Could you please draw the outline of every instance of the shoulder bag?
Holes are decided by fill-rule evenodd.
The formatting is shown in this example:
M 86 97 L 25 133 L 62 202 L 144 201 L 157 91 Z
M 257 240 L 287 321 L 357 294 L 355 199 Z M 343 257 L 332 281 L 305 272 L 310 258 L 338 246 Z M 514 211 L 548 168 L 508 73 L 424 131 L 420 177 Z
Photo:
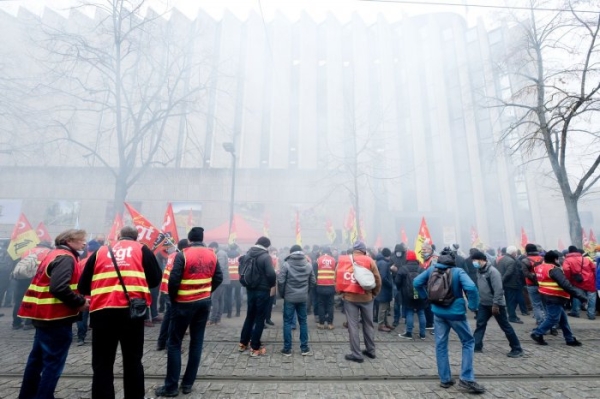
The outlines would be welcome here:
M 353 265 L 353 274 L 355 279 L 361 287 L 365 290 L 373 290 L 376 286 L 375 278 L 372 271 L 358 264 L 354 260 L 353 255 L 350 255 L 351 260 Z
M 131 299 L 128 293 L 118 266 L 115 259 L 111 246 L 108 246 L 112 261 L 125 295 L 129 304 L 129 312 L 131 320 L 142 320 L 146 318 L 146 316 L 148 305 L 144 298 L 135 298 Z

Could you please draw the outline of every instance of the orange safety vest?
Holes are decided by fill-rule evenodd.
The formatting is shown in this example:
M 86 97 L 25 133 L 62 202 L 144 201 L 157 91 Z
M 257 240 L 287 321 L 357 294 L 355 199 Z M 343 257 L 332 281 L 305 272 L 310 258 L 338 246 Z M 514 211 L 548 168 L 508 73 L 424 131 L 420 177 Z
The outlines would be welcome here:
M 540 294 L 551 296 L 555 296 L 562 297 L 568 299 L 570 298 L 570 294 L 565 291 L 557 283 L 557 282 L 550 277 L 549 273 L 556 265 L 544 263 L 540 265 L 535 267 L 535 271 L 539 286 L 538 290 Z
M 47 321 L 63 319 L 76 316 L 79 312 L 77 309 L 69 307 L 50 293 L 50 277 L 47 272 L 48 266 L 60 256 L 67 256 L 71 258 L 73 262 L 73 270 L 70 282 L 71 289 L 76 292 L 80 274 L 76 258 L 71 251 L 63 249 L 55 249 L 50 251 L 41 263 L 28 289 L 25 294 L 20 308 L 18 312 L 18 317 Z
M 239 257 L 235 258 L 228 258 L 228 268 L 229 272 L 230 280 L 235 281 L 239 281 Z
M 176 300 L 178 302 L 193 302 L 211 297 L 212 283 L 212 278 L 215 272 L 217 264 L 217 257 L 213 250 L 202 246 L 187 247 L 183 250 L 183 254 L 185 261 L 183 274 Z
M 337 292 L 342 292 L 358 294 L 366 294 L 366 292 L 354 278 L 353 265 L 349 255 L 340 256 L 336 270 L 335 286 Z M 354 261 L 355 262 L 371 271 L 371 258 L 364 255 L 353 255 Z
M 317 286 L 335 286 L 335 260 L 332 256 L 328 255 L 323 255 L 317 259 Z
M 175 258 L 178 252 L 174 252 L 168 256 L 167 261 L 162 277 L 160 288 L 160 293 L 167 295 L 168 295 L 168 282 L 172 268 L 173 268 Z
M 116 271 L 107 246 L 101 246 L 96 253 L 96 259 L 91 287 L 91 297 L 90 312 L 110 308 L 128 308 L 129 305 Z M 152 300 L 142 262 L 142 244 L 136 241 L 128 240 L 122 240 L 116 242 L 112 248 L 121 275 L 130 299 L 139 298 L 145 299 L 149 306 Z
M 543 257 L 542 257 L 538 255 L 534 256 L 533 255 L 531 256 L 527 256 L 527 258 L 535 273 L 535 265 L 541 265 L 543 262 Z M 529 286 L 535 286 L 535 282 L 526 277 L 525 276 L 526 285 Z M 524 263 L 525 259 L 523 259 Z

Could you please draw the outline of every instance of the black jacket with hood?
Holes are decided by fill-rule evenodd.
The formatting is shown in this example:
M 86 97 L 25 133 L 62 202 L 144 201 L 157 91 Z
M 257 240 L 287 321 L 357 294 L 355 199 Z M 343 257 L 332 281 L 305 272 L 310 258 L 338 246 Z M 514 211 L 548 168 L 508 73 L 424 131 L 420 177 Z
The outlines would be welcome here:
M 249 256 L 257 258 L 256 261 L 256 265 L 261 272 L 261 278 L 260 282 L 256 288 L 246 290 L 261 291 L 265 291 L 269 292 L 276 284 L 276 274 L 273 266 L 271 257 L 266 248 L 260 245 L 253 245 L 246 254 L 239 258 L 240 266 L 244 261 L 245 257 Z

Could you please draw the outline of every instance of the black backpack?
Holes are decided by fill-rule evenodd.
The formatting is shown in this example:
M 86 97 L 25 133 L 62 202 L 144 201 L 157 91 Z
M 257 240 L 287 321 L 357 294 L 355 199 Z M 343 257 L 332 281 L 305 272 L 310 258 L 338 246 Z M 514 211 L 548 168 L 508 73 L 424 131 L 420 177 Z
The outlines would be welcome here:
M 415 289 L 413 284 L 414 280 L 419 274 L 423 272 L 423 271 L 424 270 L 419 267 L 413 268 L 414 267 L 408 268 L 407 266 L 407 273 L 405 283 L 405 287 L 407 294 L 408 292 L 410 297 L 412 292 L 412 296 L 415 300 L 419 298 L 417 290 Z
M 239 265 L 239 278 L 240 284 L 244 287 L 251 289 L 255 289 L 259 286 L 262 278 L 259 268 L 257 264 L 257 257 L 246 255 L 242 259 Z
M 435 268 L 431 274 L 427 283 L 428 299 L 434 305 L 445 307 L 449 306 L 455 301 L 455 296 L 452 287 L 452 277 L 453 273 L 451 268 L 441 269 L 443 268 Z

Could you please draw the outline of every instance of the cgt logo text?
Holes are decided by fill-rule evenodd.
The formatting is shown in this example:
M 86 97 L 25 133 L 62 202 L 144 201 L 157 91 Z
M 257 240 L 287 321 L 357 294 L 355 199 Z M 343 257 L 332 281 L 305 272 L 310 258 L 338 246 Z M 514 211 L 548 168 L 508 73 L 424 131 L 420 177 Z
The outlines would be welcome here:
M 343 278 L 346 280 L 348 280 L 352 283 L 356 283 L 356 281 L 354 277 L 354 274 L 348 271 L 343 274 Z
M 133 248 L 131 247 L 127 247 L 129 248 L 114 248 L 113 251 L 115 256 L 115 260 L 118 262 L 123 262 L 126 258 L 130 258 Z M 107 257 L 109 258 L 111 257 L 110 252 L 107 252 Z

